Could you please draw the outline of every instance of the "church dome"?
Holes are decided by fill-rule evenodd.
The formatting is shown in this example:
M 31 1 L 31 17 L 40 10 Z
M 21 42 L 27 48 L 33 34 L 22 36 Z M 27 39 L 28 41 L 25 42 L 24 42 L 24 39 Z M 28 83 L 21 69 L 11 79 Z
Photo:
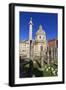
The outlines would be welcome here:
M 38 31 L 37 30 L 36 35 L 44 35 L 45 33 L 42 28 L 42 25 L 40 25 Z

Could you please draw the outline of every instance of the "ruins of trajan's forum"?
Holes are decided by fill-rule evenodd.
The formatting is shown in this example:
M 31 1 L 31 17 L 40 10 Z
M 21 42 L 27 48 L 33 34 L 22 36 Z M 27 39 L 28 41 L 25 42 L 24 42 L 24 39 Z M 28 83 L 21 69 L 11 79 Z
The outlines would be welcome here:
M 48 64 L 54 62 L 56 59 L 57 61 L 58 55 L 58 40 L 56 39 L 52 39 L 54 40 L 47 41 L 46 36 L 46 34 L 42 27 L 42 25 L 40 25 L 36 33 L 35 40 L 33 39 L 32 38 L 33 29 L 32 31 L 33 24 L 32 19 L 31 17 L 29 24 L 29 40 L 25 40 L 24 42 L 24 40 L 20 41 L 19 46 L 20 44 L 19 49 L 20 50 L 19 53 L 20 57 L 23 58 L 31 58 L 34 62 L 36 59 L 39 60 L 41 57 L 42 59 L 41 58 L 42 62 L 43 65 L 43 62 L 47 63 Z M 37 59 L 38 57 L 39 59 Z

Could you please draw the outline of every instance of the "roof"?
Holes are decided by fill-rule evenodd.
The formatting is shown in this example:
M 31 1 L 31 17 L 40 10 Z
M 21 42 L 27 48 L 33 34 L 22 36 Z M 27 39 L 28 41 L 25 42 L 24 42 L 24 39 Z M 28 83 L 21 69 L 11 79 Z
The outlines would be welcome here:
M 40 35 L 40 34 L 44 35 L 45 33 L 42 28 L 42 25 L 40 25 L 38 31 L 37 30 L 36 35 Z
M 56 39 L 52 39 L 54 40 L 49 40 L 48 43 L 48 47 L 58 46 L 58 40 Z

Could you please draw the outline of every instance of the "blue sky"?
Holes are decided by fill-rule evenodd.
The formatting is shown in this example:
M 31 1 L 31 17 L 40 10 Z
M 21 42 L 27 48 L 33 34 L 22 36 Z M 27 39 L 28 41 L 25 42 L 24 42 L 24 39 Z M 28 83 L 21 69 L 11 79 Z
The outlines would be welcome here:
M 33 36 L 32 34 L 34 40 L 37 31 L 39 27 L 39 25 L 42 25 L 44 32 L 45 30 L 47 40 L 49 40 L 56 39 L 58 34 L 57 35 L 58 31 L 58 15 L 55 13 L 43 13 L 29 12 L 20 12 L 19 21 L 19 31 L 20 29 L 19 35 L 19 39 L 22 40 L 27 40 L 29 37 L 29 22 L 31 17 L 32 17 L 33 25 Z

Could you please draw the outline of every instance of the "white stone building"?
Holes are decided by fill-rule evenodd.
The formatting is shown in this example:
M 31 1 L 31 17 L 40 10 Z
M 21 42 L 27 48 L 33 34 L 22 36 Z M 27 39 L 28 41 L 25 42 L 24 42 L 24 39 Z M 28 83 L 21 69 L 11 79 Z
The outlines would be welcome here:
M 29 47 L 30 49 L 29 45 L 29 41 L 21 41 L 19 45 L 19 54 L 23 59 L 24 57 L 29 58 Z

